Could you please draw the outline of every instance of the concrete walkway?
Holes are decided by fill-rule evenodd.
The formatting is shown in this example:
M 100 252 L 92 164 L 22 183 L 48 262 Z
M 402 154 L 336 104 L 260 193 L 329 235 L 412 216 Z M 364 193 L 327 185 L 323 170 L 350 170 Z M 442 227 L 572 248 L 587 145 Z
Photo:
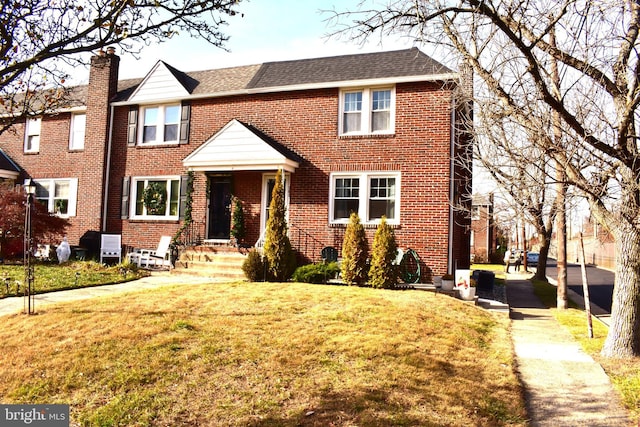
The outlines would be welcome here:
M 209 277 L 203 277 L 184 275 L 172 275 L 167 272 L 153 272 L 150 276 L 124 283 L 109 285 L 84 288 L 40 294 L 34 296 L 34 304 L 36 313 L 46 305 L 69 301 L 74 301 L 87 299 L 102 296 L 108 296 L 124 292 L 158 288 L 162 286 L 181 284 L 190 284 L 211 283 L 213 279 Z M 0 316 L 25 312 L 25 297 L 10 297 L 8 298 L 0 299 Z
M 508 298 L 512 323 L 512 337 L 520 378 L 525 388 L 531 427 L 539 427 L 586 426 L 590 427 L 609 426 L 623 427 L 633 425 L 626 410 L 620 403 L 617 393 L 613 390 L 611 382 L 600 365 L 584 352 L 577 341 L 558 323 L 550 312 L 533 293 L 533 287 L 527 274 L 508 274 Z

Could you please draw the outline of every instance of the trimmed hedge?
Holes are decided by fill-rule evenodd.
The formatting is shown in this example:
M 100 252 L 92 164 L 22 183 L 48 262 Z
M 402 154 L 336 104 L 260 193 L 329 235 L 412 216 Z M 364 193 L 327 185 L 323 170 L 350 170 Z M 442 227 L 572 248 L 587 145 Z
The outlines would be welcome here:
M 328 280 L 335 277 L 340 271 L 340 268 L 337 262 L 332 262 L 330 263 L 309 264 L 297 268 L 292 276 L 292 280 L 296 282 L 320 284 L 324 283 Z

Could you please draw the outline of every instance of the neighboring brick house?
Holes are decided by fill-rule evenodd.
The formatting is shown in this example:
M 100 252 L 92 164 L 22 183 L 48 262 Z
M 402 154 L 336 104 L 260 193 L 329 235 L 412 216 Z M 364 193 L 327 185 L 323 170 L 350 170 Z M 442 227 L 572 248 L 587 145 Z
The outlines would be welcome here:
M 493 206 L 493 194 L 487 195 L 473 195 L 472 199 L 471 218 L 471 255 L 472 261 L 481 263 L 490 261 L 493 253 L 495 252 L 497 244 L 497 237 L 494 223 Z
M 470 218 L 458 209 L 471 185 L 470 151 L 471 139 L 463 127 L 462 113 L 470 108 L 461 99 L 461 76 L 415 49 L 278 62 L 213 70 L 183 73 L 160 60 L 143 79 L 117 81 L 119 57 L 111 51 L 92 57 L 89 84 L 71 91 L 82 101 L 58 114 L 29 121 L 0 136 L 0 148 L 23 170 L 20 179 L 28 176 L 39 182 L 38 200 L 71 219 L 69 241 L 76 246 L 87 231 L 121 233 L 124 246 L 155 247 L 161 235 L 174 235 L 181 227 L 188 170 L 193 172 L 192 219 L 206 241 L 229 242 L 231 195 L 243 202 L 247 233 L 244 241 L 252 246 L 262 235 L 276 170 L 284 170 L 290 235 L 293 246 L 308 260 L 317 260 L 321 246 L 340 246 L 350 211 L 357 211 L 366 228 L 370 245 L 380 216 L 386 215 L 395 232 L 400 247 L 415 249 L 424 265 L 425 278 L 469 265 Z M 143 203 L 147 187 L 166 197 L 159 210 Z

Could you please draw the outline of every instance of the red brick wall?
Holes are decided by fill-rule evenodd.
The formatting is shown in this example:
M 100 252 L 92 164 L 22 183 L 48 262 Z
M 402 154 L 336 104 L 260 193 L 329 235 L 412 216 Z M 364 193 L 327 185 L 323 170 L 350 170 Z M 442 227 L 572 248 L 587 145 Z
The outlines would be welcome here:
M 417 250 L 428 273 L 442 274 L 446 271 L 448 247 L 451 120 L 452 91 L 441 88 L 439 83 L 399 84 L 396 89 L 396 135 L 379 137 L 341 137 L 337 136 L 339 90 L 331 89 L 231 97 L 191 101 L 190 144 L 177 146 L 148 148 L 128 147 L 126 143 L 128 107 L 118 107 L 115 116 L 108 231 L 122 231 L 124 244 L 155 246 L 160 235 L 178 230 L 179 222 L 120 221 L 120 201 L 122 177 L 129 176 L 184 174 L 183 159 L 233 119 L 252 124 L 305 159 L 291 178 L 289 215 L 291 228 L 303 230 L 324 245 L 341 246 L 343 227 L 328 224 L 329 173 L 336 171 L 401 171 L 401 224 L 394 230 L 400 247 Z M 234 192 L 244 202 L 248 233 L 246 239 L 250 244 L 256 240 L 259 227 L 262 172 L 238 172 L 233 174 Z M 206 219 L 206 179 L 203 173 L 198 173 L 194 191 L 193 218 L 196 222 Z M 367 228 L 370 243 L 376 228 Z M 318 259 L 318 254 L 306 254 L 310 259 Z
M 452 253 L 457 265 L 461 266 L 469 256 L 469 226 L 462 215 L 454 220 L 454 245 L 449 249 L 451 160 L 451 111 L 453 91 L 437 83 L 400 83 L 396 88 L 395 135 L 375 137 L 338 137 L 339 89 L 327 89 L 240 96 L 191 101 L 190 144 L 165 147 L 127 147 L 128 106 L 117 107 L 115 111 L 109 175 L 106 232 L 122 233 L 124 245 L 155 248 L 161 235 L 174 235 L 180 227 L 180 221 L 136 221 L 120 218 L 122 177 L 187 174 L 181 161 L 233 119 L 252 124 L 271 137 L 294 151 L 304 159 L 291 178 L 289 214 L 293 244 L 302 233 L 316 243 L 306 247 L 308 259 L 318 259 L 320 247 L 330 245 L 340 248 L 345 227 L 328 224 L 329 175 L 337 171 L 401 171 L 401 203 L 400 224 L 395 229 L 399 247 L 416 249 L 422 260 L 425 280 L 448 270 L 448 253 Z M 69 113 L 43 119 L 40 154 L 28 155 L 23 154 L 24 126 L 16 126 L 14 134 L 6 133 L 0 137 L 0 146 L 34 178 L 79 177 L 77 216 L 73 220 L 68 239 L 75 245 L 84 231 L 101 229 L 103 180 L 107 150 L 109 111 L 107 100 L 113 93 L 110 84 L 116 77 L 117 57 L 108 55 L 96 58 L 91 75 L 87 114 L 87 131 L 84 151 L 68 152 Z M 232 172 L 233 192 L 244 202 L 248 244 L 256 241 L 259 234 L 263 172 Z M 204 225 L 207 217 L 207 175 L 197 172 L 194 184 L 193 220 Z M 456 166 L 456 194 L 462 194 L 470 181 L 470 169 Z M 470 140 L 458 139 L 457 155 L 463 152 Z M 369 243 L 373 242 L 374 226 L 366 229 Z
M 102 191 L 109 113 L 109 99 L 114 93 L 114 88 L 109 85 L 117 79 L 117 68 L 119 57 L 107 55 L 103 57 L 94 57 L 90 80 L 91 89 L 87 99 L 87 125 L 84 151 L 69 151 L 69 142 L 71 113 L 63 113 L 53 116 L 47 116 L 42 118 L 40 148 L 38 153 L 24 154 L 25 123 L 18 124 L 0 136 L 0 146 L 26 173 L 19 178 L 31 177 L 35 179 L 54 178 L 78 178 L 77 215 L 70 218 L 71 226 L 67 231 L 69 241 L 71 245 L 77 245 L 81 236 L 88 230 L 100 231 L 102 214 Z

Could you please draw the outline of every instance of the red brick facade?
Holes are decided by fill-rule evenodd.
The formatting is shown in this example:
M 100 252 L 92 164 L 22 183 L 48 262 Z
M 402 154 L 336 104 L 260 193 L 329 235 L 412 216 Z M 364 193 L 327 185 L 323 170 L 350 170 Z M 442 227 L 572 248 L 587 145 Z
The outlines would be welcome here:
M 122 183 L 125 178 L 145 176 L 183 176 L 188 172 L 182 161 L 233 119 L 253 126 L 302 158 L 298 168 L 289 175 L 289 224 L 292 244 L 309 260 L 318 260 L 318 245 L 341 247 L 344 226 L 329 222 L 330 173 L 342 171 L 398 171 L 401 178 L 400 219 L 395 231 L 399 246 L 416 250 L 423 263 L 424 278 L 469 265 L 469 214 L 461 215 L 451 210 L 451 201 L 470 185 L 471 179 L 469 164 L 460 164 L 461 153 L 467 152 L 470 142 L 459 135 L 453 135 L 455 85 L 438 81 L 400 82 L 395 85 L 395 132 L 391 135 L 347 137 L 338 135 L 340 87 L 190 99 L 189 143 L 169 146 L 144 147 L 127 144 L 129 105 L 113 106 L 113 124 L 110 128 L 110 100 L 114 93 L 113 80 L 117 75 L 118 57 L 108 55 L 95 59 L 88 88 L 86 141 L 84 151 L 72 152 L 68 149 L 70 112 L 43 119 L 41 133 L 41 148 L 38 154 L 23 154 L 24 128 L 16 125 L 15 134 L 7 133 L 0 138 L 0 147 L 33 178 L 78 177 L 77 213 L 68 234 L 71 245 L 77 245 L 81 236 L 88 230 L 121 233 L 124 246 L 155 247 L 161 235 L 175 235 L 182 221 L 152 221 L 121 218 Z M 192 219 L 207 228 L 208 202 L 208 176 L 222 175 L 230 177 L 232 194 L 242 200 L 245 210 L 247 234 L 244 240 L 250 244 L 259 238 L 262 195 L 263 170 L 195 172 Z M 369 242 L 373 241 L 374 225 L 366 228 Z M 103 214 L 104 188 L 106 192 L 106 219 Z M 460 158 L 452 163 L 452 153 Z

